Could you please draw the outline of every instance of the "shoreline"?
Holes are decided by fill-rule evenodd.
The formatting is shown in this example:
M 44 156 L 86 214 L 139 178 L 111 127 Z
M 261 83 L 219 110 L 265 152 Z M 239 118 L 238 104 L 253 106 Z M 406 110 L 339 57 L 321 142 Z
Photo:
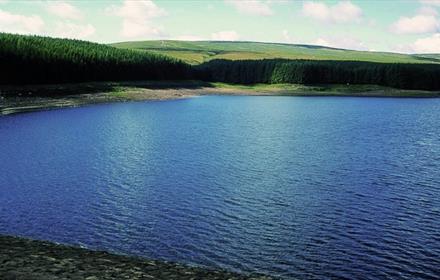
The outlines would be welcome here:
M 20 237 L 0 235 L 0 279 L 86 279 L 90 280 L 105 279 L 199 279 L 264 280 L 275 279 L 268 276 L 257 274 L 246 275 L 223 270 L 192 266 L 170 262 L 115 254 L 103 251 L 97 251 L 45 241 L 34 240 Z
M 128 82 L 98 82 L 67 84 L 15 86 L 0 86 L 0 115 L 28 112 L 106 103 L 134 101 L 167 100 L 187 98 L 196 96 L 217 95 L 274 96 L 329 96 L 352 97 L 385 97 L 408 98 L 440 98 L 440 92 L 436 92 L 412 90 L 403 90 L 372 85 L 320 85 L 270 84 L 242 85 L 219 83 L 212 83 L 197 81 L 130 81 Z

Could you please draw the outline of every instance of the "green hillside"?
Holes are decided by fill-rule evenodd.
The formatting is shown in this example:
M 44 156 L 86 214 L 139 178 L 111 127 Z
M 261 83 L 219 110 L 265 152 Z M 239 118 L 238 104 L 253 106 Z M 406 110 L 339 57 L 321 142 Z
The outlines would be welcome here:
M 218 82 L 240 84 L 330 84 L 370 84 L 405 89 L 440 90 L 440 61 L 435 54 L 421 56 L 386 53 L 363 52 L 311 46 L 242 42 L 208 42 L 154 41 L 125 43 L 106 45 L 83 41 L 35 36 L 29 36 L 0 33 L 0 84 L 7 85 L 30 84 L 68 83 L 94 81 L 185 80 L 201 80 L 207 82 Z M 184 62 L 189 61 L 193 66 Z
M 115 48 L 104 44 L 100 44 L 84 41 L 36 36 L 31 36 L 1 33 L 0 35 L 0 84 L 21 84 L 96 81 L 109 80 L 115 81 L 122 80 L 156 80 L 185 79 L 190 67 L 181 61 L 161 55 L 141 51 Z
M 192 64 L 197 64 L 216 59 L 240 60 L 249 59 L 272 59 L 276 58 L 291 59 L 322 60 L 366 61 L 369 62 L 392 63 L 440 63 L 440 55 L 411 55 L 394 53 L 378 52 L 357 51 L 307 45 L 297 45 L 274 43 L 242 42 L 202 41 L 181 41 L 164 40 L 160 41 L 146 41 L 126 42 L 116 43 L 110 45 L 119 48 L 143 50 L 155 53 L 162 54 L 185 61 Z

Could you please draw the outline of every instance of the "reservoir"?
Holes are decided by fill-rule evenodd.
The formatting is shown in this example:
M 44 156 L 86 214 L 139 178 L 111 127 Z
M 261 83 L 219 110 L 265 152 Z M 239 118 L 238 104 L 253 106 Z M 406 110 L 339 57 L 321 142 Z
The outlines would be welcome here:
M 319 97 L 205 96 L 170 101 L 117 103 L 20 114 L 0 117 L 0 234 L 16 235 L 132 255 L 243 272 L 258 272 L 285 278 L 315 279 L 332 278 L 367 279 L 432 279 L 440 276 L 440 99 Z

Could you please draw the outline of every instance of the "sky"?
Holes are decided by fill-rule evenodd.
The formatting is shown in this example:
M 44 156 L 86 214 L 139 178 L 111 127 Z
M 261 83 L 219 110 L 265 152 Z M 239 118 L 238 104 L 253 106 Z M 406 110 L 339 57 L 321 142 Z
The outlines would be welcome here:
M 108 43 L 126 41 L 175 39 L 180 40 L 213 40 L 273 42 L 320 45 L 341 48 L 371 51 L 386 51 L 406 53 L 440 53 L 440 0 L 378 0 L 306 1 L 278 0 L 116 0 L 39 1 L 35 0 L 0 0 L 0 32 L 24 34 L 34 34 L 55 37 L 80 39 L 102 43 Z

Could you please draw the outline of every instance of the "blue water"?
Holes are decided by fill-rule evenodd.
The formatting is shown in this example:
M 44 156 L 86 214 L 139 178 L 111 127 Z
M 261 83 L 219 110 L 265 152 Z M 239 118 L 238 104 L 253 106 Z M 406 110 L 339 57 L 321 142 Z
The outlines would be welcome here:
M 213 96 L 172 101 L 110 104 L 23 114 L 0 117 L 0 233 L 24 236 L 128 254 L 248 272 L 260 272 L 287 278 L 427 279 L 440 278 L 440 99 L 405 99 L 306 97 L 230 97 Z

